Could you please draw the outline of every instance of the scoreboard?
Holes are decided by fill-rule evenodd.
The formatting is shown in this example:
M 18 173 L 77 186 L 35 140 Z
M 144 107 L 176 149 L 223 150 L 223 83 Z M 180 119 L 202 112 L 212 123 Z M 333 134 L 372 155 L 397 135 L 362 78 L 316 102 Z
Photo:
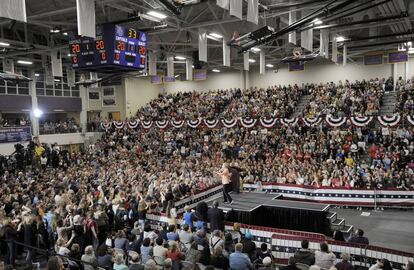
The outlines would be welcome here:
M 75 69 L 90 69 L 88 70 L 107 68 L 112 68 L 117 67 L 123 69 L 145 69 L 147 60 L 147 33 L 138 31 L 132 28 L 127 28 L 120 25 L 108 24 L 98 25 L 96 29 L 96 39 L 87 37 L 71 36 L 69 41 L 72 66 Z

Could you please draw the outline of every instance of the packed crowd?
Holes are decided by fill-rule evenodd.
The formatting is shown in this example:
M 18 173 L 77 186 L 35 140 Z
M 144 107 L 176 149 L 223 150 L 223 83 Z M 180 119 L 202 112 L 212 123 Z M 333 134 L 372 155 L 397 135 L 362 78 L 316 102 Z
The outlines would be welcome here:
M 300 87 L 297 85 L 289 85 L 287 86 L 274 86 L 263 89 L 254 88 L 249 90 L 242 91 L 238 89 L 208 91 L 204 93 L 194 92 L 182 92 L 171 94 L 160 95 L 158 98 L 153 100 L 145 106 L 138 110 L 136 116 L 141 119 L 149 120 L 174 119 L 196 119 L 201 117 L 209 119 L 221 118 L 248 117 L 252 118 L 267 117 L 287 117 L 292 114 L 299 99 L 305 90 L 304 86 Z
M 398 112 L 402 112 L 404 114 L 413 115 L 414 113 L 414 88 L 413 81 L 411 80 L 404 81 L 401 77 L 397 82 L 396 87 L 398 91 L 399 95 L 399 97 L 397 109 Z
M 248 241 L 249 235 L 226 234 L 221 223 L 225 217 L 217 218 L 217 228 L 213 227 L 211 236 L 207 236 L 205 228 L 209 211 L 201 205 L 194 214 L 188 210 L 186 226 L 178 226 L 173 202 L 219 183 L 220 179 L 213 172 L 227 162 L 240 170 L 242 183 L 271 182 L 319 186 L 372 188 L 395 187 L 402 189 L 414 189 L 414 131 L 412 127 L 392 129 L 353 128 L 342 130 L 322 126 L 313 128 L 296 125 L 269 130 L 258 127 L 247 129 L 242 127 L 209 129 L 194 129 L 186 126 L 180 129 L 114 129 L 105 133 L 100 141 L 80 153 L 61 152 L 57 146 L 48 148 L 35 140 L 26 152 L 17 151 L 18 167 L 0 161 L 0 221 L 8 247 L 7 262 L 14 265 L 15 247 L 11 240 L 19 240 L 28 245 L 42 247 L 70 257 L 63 261 L 75 270 L 82 267 L 76 259 L 119 269 L 126 269 L 125 262 L 132 269 L 156 269 L 161 265 L 181 270 L 181 261 L 199 262 L 222 269 L 251 269 L 252 264 L 257 263 L 262 267 L 270 266 L 264 259 L 257 261 L 258 253 Z M 287 114 L 294 103 L 293 99 L 308 88 L 300 89 L 294 85 L 286 97 L 278 87 L 261 90 L 217 92 L 181 94 L 161 97 L 137 113 L 139 117 L 157 119 L 169 117 L 177 118 L 264 115 L 282 116 Z M 169 226 L 157 231 L 146 224 L 146 213 L 163 212 L 167 214 Z M 26 247 L 26 263 L 31 264 L 36 254 L 35 250 Z M 50 263 L 61 264 L 60 258 L 53 258 Z M 281 94 L 281 108 L 277 97 L 265 99 Z M 267 253 L 268 247 L 263 246 L 262 252 Z M 218 261 L 216 266 L 213 257 Z
M 380 107 L 381 99 L 387 86 L 391 84 L 390 79 L 377 79 L 357 81 L 352 83 L 347 80 L 344 82 L 340 81 L 336 84 L 332 82 L 324 84 L 312 84 L 309 90 L 311 98 L 304 111 L 304 117 L 313 117 L 323 115 L 343 116 L 356 115 L 376 115 L 378 112 Z
M 26 126 L 30 126 L 31 124 L 31 123 L 28 117 L 15 118 L 11 118 L 5 117 L 3 118 L 0 114 L 0 127 L 7 127 Z
M 81 132 L 81 128 L 79 124 L 77 124 L 74 118 L 70 118 L 64 121 L 43 121 L 40 123 L 39 130 L 40 134 L 53 134 L 70 133 L 74 133 Z

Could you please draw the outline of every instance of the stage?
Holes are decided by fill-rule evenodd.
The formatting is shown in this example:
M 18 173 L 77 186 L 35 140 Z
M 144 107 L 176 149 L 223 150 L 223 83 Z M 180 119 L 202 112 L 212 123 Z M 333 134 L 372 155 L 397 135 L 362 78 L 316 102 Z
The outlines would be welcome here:
M 271 227 L 313 232 L 322 233 L 326 235 L 331 234 L 330 222 L 327 216 L 329 212 L 329 204 L 323 204 L 283 200 L 283 196 L 276 194 L 272 194 L 260 192 L 247 192 L 238 194 L 230 193 L 234 201 L 232 205 L 223 203 L 223 197 L 221 193 L 215 195 L 205 200 L 210 207 L 215 200 L 219 201 L 219 208 L 223 210 L 226 214 L 226 221 L 237 222 L 251 225 Z

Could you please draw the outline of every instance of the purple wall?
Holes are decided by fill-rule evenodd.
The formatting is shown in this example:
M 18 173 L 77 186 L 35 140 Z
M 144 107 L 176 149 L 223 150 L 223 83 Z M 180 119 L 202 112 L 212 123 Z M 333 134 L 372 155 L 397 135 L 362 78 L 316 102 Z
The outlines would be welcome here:
M 15 95 L 0 95 L 0 110 L 15 111 L 20 111 L 23 109 L 31 109 L 31 97 L 29 96 Z
M 57 97 L 50 97 L 38 96 L 38 108 L 45 112 L 50 112 L 56 109 L 73 112 L 81 111 L 82 109 L 82 105 L 81 98 L 77 98 Z

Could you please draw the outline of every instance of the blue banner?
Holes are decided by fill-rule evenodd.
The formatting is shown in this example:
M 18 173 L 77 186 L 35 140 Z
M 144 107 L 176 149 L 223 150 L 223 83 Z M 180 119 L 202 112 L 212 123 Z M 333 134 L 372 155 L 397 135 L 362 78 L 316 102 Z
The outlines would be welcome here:
M 405 52 L 393 52 L 388 54 L 388 63 L 392 63 L 407 62 L 408 60 L 408 56 L 407 52 L 403 51 Z
M 378 65 L 383 64 L 383 55 L 381 54 L 377 54 L 373 55 L 365 55 L 364 58 L 364 65 Z
M 194 80 L 206 80 L 207 78 L 207 71 L 204 69 L 197 69 L 199 70 L 194 70 Z
M 31 131 L 31 127 L 11 127 L 9 128 L 0 128 L 0 143 L 10 143 L 21 142 L 30 141 L 32 137 Z
M 162 80 L 161 76 L 151 76 L 150 81 L 151 79 L 151 84 L 161 84 Z
M 303 62 L 297 62 L 293 63 L 289 63 L 289 72 L 296 71 L 304 71 L 305 69 L 305 63 Z

